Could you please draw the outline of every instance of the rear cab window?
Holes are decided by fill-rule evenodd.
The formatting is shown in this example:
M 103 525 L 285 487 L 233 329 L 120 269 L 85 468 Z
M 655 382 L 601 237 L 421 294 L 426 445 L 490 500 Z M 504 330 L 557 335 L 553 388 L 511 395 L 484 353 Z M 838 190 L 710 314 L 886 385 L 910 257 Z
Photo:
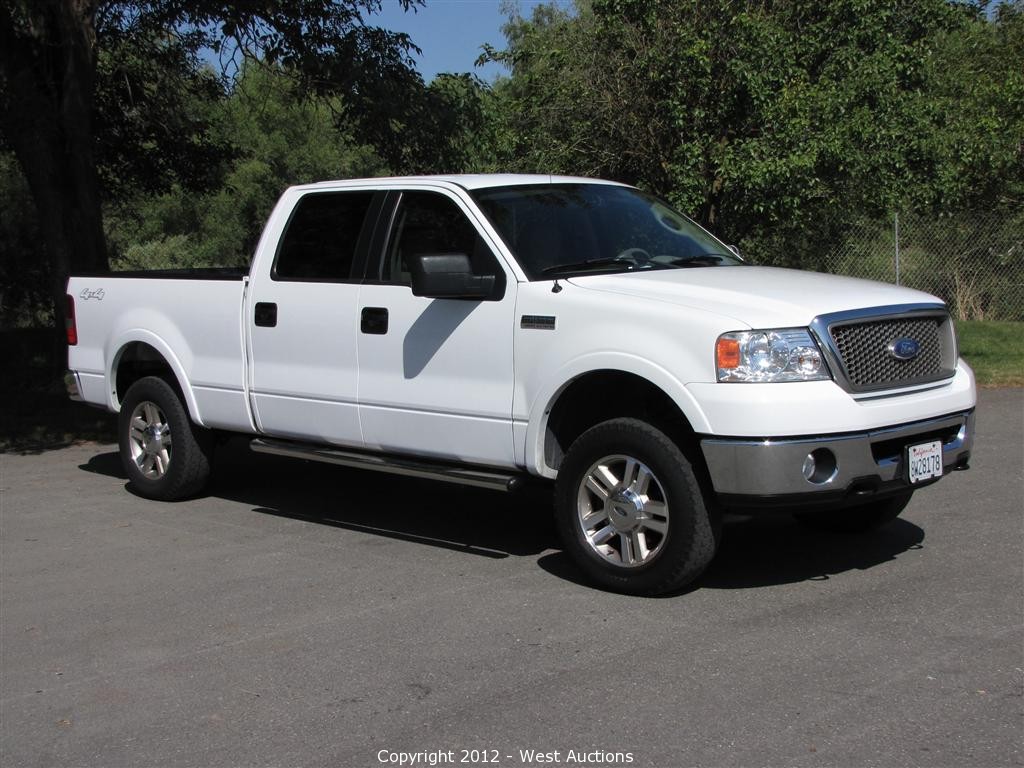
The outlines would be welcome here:
M 280 241 L 271 272 L 272 279 L 278 281 L 314 281 L 337 282 L 358 279 L 355 267 L 356 261 L 375 191 L 316 192 L 304 195 L 296 204 Z

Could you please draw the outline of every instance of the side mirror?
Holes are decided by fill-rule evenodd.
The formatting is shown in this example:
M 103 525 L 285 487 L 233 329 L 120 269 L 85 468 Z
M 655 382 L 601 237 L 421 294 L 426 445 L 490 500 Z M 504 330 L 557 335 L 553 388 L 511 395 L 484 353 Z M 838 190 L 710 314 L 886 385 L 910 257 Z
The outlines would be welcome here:
M 744 260 L 740 253 L 740 251 L 737 245 L 728 245 L 727 247 L 729 251 L 731 251 L 735 256 L 741 260 Z
M 430 298 L 475 299 L 480 300 L 488 298 L 492 294 L 495 284 L 495 275 L 473 275 L 468 255 L 460 253 L 451 254 L 417 254 L 412 256 L 409 266 L 411 275 L 413 295 Z

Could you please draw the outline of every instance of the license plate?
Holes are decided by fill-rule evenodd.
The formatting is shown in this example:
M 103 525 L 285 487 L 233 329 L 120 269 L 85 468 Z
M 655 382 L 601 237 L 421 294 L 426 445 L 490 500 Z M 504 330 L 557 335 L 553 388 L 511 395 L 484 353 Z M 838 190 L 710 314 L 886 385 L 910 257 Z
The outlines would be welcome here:
M 908 455 L 909 483 L 914 484 L 919 483 L 929 479 L 941 477 L 943 473 L 942 456 L 942 445 L 941 440 L 909 446 Z

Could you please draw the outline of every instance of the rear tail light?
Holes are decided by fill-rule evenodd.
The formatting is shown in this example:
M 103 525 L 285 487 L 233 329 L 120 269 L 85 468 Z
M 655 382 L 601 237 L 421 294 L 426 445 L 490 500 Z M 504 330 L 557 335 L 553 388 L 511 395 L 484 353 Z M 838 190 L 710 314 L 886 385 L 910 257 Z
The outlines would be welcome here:
M 69 293 L 66 297 L 67 302 L 65 320 L 65 324 L 67 339 L 67 345 L 72 346 L 77 345 L 78 340 L 74 299 Z

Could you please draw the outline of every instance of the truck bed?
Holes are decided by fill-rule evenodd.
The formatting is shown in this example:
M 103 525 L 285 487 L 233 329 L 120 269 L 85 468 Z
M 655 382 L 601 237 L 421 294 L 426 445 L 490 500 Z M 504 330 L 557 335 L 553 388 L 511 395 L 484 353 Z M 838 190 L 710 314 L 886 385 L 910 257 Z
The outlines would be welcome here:
M 70 277 L 67 291 L 73 301 L 79 343 L 69 348 L 69 368 L 78 374 L 83 401 L 117 411 L 123 394 L 111 372 L 117 369 L 119 355 L 136 355 L 143 363 L 152 349 L 168 362 L 181 381 L 190 383 L 184 394 L 192 418 L 202 426 L 248 432 L 253 430 L 245 389 L 245 349 L 242 313 L 246 271 L 227 269 L 195 269 L 77 275 Z

